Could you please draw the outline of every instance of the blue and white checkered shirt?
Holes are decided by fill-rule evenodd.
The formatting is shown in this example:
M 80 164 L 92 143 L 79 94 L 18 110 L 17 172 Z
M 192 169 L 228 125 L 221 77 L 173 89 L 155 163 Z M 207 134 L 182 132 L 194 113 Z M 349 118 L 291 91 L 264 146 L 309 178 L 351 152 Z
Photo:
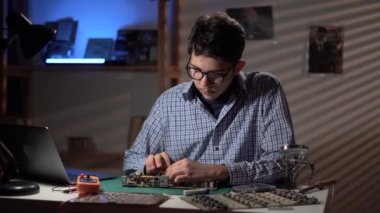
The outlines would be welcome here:
M 182 83 L 164 92 L 156 101 L 135 142 L 131 148 L 125 152 L 123 171 L 132 169 L 143 171 L 146 157 L 150 154 L 160 153 L 164 151 L 168 153 L 172 160 L 176 161 L 186 158 L 207 164 L 223 164 L 229 169 L 229 184 L 234 185 L 246 184 L 252 182 L 267 182 L 271 183 L 280 178 L 284 177 L 284 168 L 273 160 L 279 158 L 279 151 L 283 145 L 294 143 L 294 134 L 286 97 L 279 81 L 273 76 L 267 73 L 257 72 L 246 74 L 242 72 L 237 77 L 239 83 L 234 88 L 227 102 L 223 107 L 218 118 L 214 117 L 205 106 L 196 94 L 195 89 L 192 82 Z

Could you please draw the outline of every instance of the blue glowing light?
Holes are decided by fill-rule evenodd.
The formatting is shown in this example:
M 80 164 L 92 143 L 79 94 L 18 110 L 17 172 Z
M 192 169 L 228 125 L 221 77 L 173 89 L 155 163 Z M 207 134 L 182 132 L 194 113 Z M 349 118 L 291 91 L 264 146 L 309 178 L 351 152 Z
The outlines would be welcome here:
M 46 64 L 103 64 L 105 63 L 105 59 L 103 58 L 47 58 L 45 61 Z

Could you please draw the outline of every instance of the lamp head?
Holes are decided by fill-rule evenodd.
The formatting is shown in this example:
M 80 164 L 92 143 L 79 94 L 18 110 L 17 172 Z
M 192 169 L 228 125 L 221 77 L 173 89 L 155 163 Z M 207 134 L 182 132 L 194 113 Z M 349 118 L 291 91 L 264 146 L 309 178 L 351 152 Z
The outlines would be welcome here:
M 19 37 L 21 50 L 26 59 L 30 59 L 36 54 L 52 39 L 53 39 L 57 31 L 46 26 L 40 25 L 33 25 L 31 21 L 27 19 L 24 15 L 18 12 L 10 12 L 6 19 L 7 26 L 9 31 L 13 32 L 15 35 Z M 4 46 L 4 44 L 1 45 Z

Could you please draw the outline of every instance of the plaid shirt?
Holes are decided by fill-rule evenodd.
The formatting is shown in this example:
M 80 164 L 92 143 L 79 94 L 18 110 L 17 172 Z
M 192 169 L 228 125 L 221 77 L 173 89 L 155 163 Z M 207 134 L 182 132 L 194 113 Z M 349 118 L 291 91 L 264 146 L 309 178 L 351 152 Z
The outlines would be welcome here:
M 294 134 L 290 115 L 285 95 L 279 81 L 273 76 L 267 73 L 256 72 L 248 74 L 242 72 L 237 77 L 237 81 L 227 102 L 223 107 L 218 118 L 214 117 L 205 106 L 196 94 L 193 82 L 186 82 L 178 85 L 164 92 L 156 101 L 136 140 L 131 149 L 125 151 L 124 164 L 124 171 L 131 169 L 143 171 L 145 160 L 148 155 L 166 151 L 174 162 L 184 158 L 207 164 L 224 164 L 229 170 L 229 184 L 234 185 L 246 184 L 252 182 L 267 182 L 271 183 L 280 178 L 284 177 L 284 167 L 274 161 L 279 158 L 279 151 L 282 146 L 294 143 Z

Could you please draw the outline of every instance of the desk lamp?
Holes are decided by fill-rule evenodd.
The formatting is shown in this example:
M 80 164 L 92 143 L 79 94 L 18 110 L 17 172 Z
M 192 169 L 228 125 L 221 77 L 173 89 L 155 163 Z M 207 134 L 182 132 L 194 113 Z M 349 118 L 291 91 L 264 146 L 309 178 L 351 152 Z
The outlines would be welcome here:
M 30 59 L 42 49 L 55 35 L 56 31 L 45 26 L 41 25 L 33 25 L 23 14 L 16 12 L 10 12 L 6 19 L 6 23 L 8 27 L 8 31 L 13 34 L 9 39 L 0 38 L 0 55 L 8 47 L 17 36 L 19 37 L 21 51 L 26 59 Z M 15 159 L 12 154 L 0 140 L 0 195 L 12 195 L 14 196 L 34 194 L 39 192 L 39 186 L 35 183 L 27 180 L 11 179 L 18 174 L 17 164 Z
M 0 45 L 2 51 L 6 49 L 17 36 L 19 37 L 21 51 L 26 59 L 30 59 L 36 54 L 55 36 L 56 30 L 47 27 L 42 25 L 34 25 L 22 14 L 18 12 L 10 12 L 6 18 L 6 22 L 8 27 L 8 31 L 14 34 L 8 39 L 2 39 Z
M 4 144 L 0 140 L 0 195 L 14 196 L 27 195 L 35 194 L 39 192 L 39 185 L 31 181 L 24 180 L 18 179 L 11 179 L 18 174 L 18 169 L 16 161 L 12 153 L 8 150 Z

